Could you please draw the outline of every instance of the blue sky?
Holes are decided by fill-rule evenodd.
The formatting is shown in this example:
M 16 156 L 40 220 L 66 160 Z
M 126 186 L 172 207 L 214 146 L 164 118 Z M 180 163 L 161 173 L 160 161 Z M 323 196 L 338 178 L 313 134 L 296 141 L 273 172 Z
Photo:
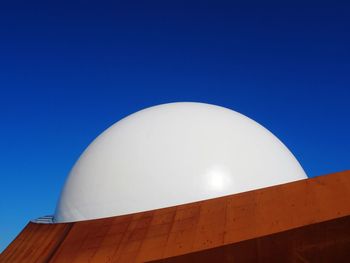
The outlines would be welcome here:
M 265 1 L 237 3 L 218 1 L 155 1 L 103 3 L 99 1 L 63 2 L 50 3 L 17 3 L 13 6 L 0 4 L 0 161 L 1 190 L 0 195 L 0 250 L 4 249 L 30 219 L 52 213 L 68 172 L 81 153 L 94 138 L 110 125 L 127 115 L 143 108 L 157 104 L 178 101 L 197 101 L 221 105 L 243 113 L 265 126 L 281 139 L 295 155 L 310 177 L 350 169 L 350 119 L 350 6 L 337 1 L 313 2 L 280 1 L 275 3 Z

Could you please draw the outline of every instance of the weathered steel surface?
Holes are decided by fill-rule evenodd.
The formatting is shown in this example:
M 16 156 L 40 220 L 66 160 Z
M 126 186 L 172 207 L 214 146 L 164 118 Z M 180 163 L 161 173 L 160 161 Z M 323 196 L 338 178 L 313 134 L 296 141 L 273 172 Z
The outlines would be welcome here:
M 274 262 L 309 262 L 326 263 L 349 262 L 350 256 L 350 216 L 336 219 L 328 221 L 314 224 L 262 237 L 239 242 L 210 249 L 155 261 L 152 263 L 169 263 L 198 262 L 202 263 L 217 262 L 223 263 L 236 262 L 265 262 L 269 263 Z
M 50 258 L 54 253 L 57 248 L 61 243 L 67 234 L 69 230 L 73 224 L 43 224 L 29 223 L 10 245 L 6 248 L 0 256 L 0 262 L 23 263 L 21 262 L 35 263 L 48 262 Z
M 333 174 L 229 196 L 168 208 L 116 217 L 79 222 L 72 224 L 57 224 L 65 226 L 72 226 L 69 232 L 61 242 L 57 249 L 50 253 L 49 262 L 140 262 L 158 260 L 198 252 L 205 254 L 210 249 L 229 246 L 236 243 L 310 225 L 348 216 L 350 215 L 350 171 Z M 7 262 L 27 262 L 17 260 L 18 255 L 15 250 L 17 239 L 3 253 L 12 254 L 16 260 Z M 278 253 L 274 248 L 276 240 L 267 238 L 266 245 L 267 253 Z M 26 242 L 21 242 L 25 248 L 31 250 L 34 244 L 28 237 Z M 248 253 L 249 250 L 242 247 L 241 253 Z M 314 237 L 316 241 L 319 237 L 316 231 Z M 254 245 L 263 243 L 259 242 Z

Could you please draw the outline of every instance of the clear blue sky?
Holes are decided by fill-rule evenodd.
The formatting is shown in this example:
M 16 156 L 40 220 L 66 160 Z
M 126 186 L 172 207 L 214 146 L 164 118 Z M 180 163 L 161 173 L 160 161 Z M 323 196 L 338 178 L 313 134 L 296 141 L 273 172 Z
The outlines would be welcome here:
M 350 17 L 350 7 L 340 2 L 279 1 L 275 3 L 244 1 L 240 4 L 217 1 L 149 1 L 107 4 L 100 1 L 88 2 L 33 3 L 28 2 L 11 6 L 0 5 L 0 161 L 1 190 L 0 195 L 0 251 L 14 238 L 30 219 L 53 213 L 57 199 L 68 172 L 83 150 L 99 133 L 124 116 L 151 105 L 177 101 L 198 101 L 216 104 L 236 110 L 254 119 L 269 129 L 283 141 L 295 155 L 310 177 L 350 169 Z

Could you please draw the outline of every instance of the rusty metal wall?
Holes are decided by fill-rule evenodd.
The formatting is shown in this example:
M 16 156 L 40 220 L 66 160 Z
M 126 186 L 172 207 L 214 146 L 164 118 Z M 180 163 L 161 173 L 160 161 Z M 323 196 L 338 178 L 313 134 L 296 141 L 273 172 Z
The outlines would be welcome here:
M 143 262 L 168 258 L 196 252 L 202 253 L 211 249 L 225 246 L 246 240 L 252 239 L 331 220 L 344 217 L 350 215 L 350 171 L 332 174 L 229 196 L 173 207 L 123 216 L 79 222 L 72 224 L 57 224 L 71 228 L 61 243 L 51 253 L 48 262 Z M 12 255 L 12 261 L 6 261 L 6 257 L 0 256 L 1 262 L 27 262 L 17 260 L 22 251 L 34 246 L 32 238 L 24 238 L 22 242 L 22 249 L 14 250 L 20 240 L 16 240 L 7 248 L 3 254 Z M 271 247 L 270 252 L 275 252 Z
M 239 242 L 197 252 L 189 253 L 184 255 L 153 261 L 153 263 L 171 263 L 198 262 L 202 263 L 217 262 L 223 263 L 236 262 L 264 262 L 268 263 L 275 262 L 283 262 L 287 263 L 298 262 L 333 263 L 350 262 L 350 216 L 348 216 L 306 226 L 270 235 Z
M 3 252 L 0 256 L 0 262 L 10 262 L 17 263 L 15 262 L 41 263 L 48 262 L 50 258 L 55 252 L 57 248 L 62 242 L 68 233 L 70 229 L 73 224 L 43 224 L 29 223 L 15 239 Z

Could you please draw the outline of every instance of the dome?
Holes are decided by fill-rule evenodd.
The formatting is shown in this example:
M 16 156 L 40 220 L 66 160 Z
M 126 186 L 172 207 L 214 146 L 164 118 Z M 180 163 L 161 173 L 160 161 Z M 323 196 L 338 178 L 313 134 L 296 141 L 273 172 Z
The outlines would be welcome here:
M 290 151 L 270 132 L 256 122 L 241 114 L 223 107 L 202 103 L 180 102 L 160 105 L 141 110 L 117 122 L 95 139 L 82 154 L 70 172 L 60 197 L 54 217 L 55 222 L 69 222 L 115 216 L 189 203 L 294 181 L 307 178 L 305 172 Z

